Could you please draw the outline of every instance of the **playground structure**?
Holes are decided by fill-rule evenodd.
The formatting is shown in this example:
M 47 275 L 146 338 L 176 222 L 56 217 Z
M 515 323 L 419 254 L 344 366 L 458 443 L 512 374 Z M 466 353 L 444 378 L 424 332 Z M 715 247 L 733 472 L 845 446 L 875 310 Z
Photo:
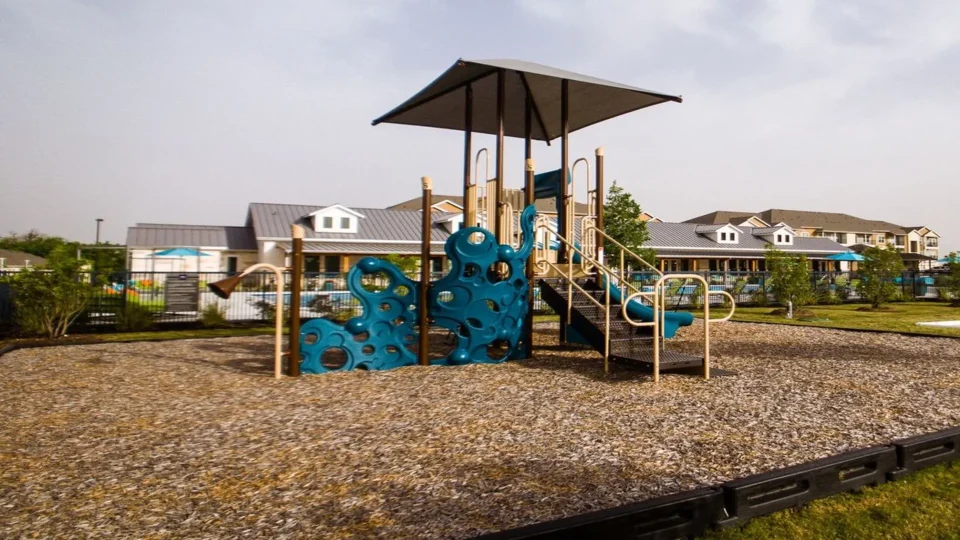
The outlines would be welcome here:
M 290 371 L 310 373 L 355 369 L 387 369 L 409 365 L 494 363 L 533 356 L 533 288 L 539 286 L 542 298 L 560 315 L 559 341 L 589 345 L 602 354 L 606 373 L 612 360 L 651 370 L 655 382 L 664 369 L 700 369 L 704 378 L 710 378 L 710 325 L 731 318 L 735 301 L 726 291 L 713 291 L 700 275 L 666 275 L 603 231 L 604 149 L 596 149 L 592 180 L 590 162 L 582 157 L 569 164 L 569 133 L 632 111 L 681 98 L 539 65 L 515 60 L 459 61 L 413 97 L 373 122 L 460 130 L 464 133 L 463 175 L 464 227 L 449 237 L 444 248 L 452 266 L 448 274 L 433 282 L 429 275 L 432 180 L 423 178 L 421 280 L 416 283 L 387 261 L 365 257 L 348 272 L 348 290 L 362 302 L 363 313 L 341 325 L 326 319 L 314 319 L 300 326 L 297 315 L 291 322 Z M 677 280 L 700 284 L 704 317 L 704 350 L 700 356 L 665 350 L 665 341 L 694 321 L 691 313 L 669 312 L 666 303 L 666 283 Z M 522 205 L 505 198 L 504 139 L 508 136 L 525 139 L 524 187 L 511 193 L 522 196 Z M 532 141 L 550 142 L 558 137 L 561 142 L 560 168 L 535 175 Z M 456 345 L 445 357 L 430 359 L 429 326 L 445 328 L 455 336 Z M 490 175 L 490 151 L 484 148 L 472 153 L 473 133 L 495 134 L 494 173 Z M 299 301 L 302 243 L 293 239 L 293 306 Z M 732 307 L 726 318 L 710 320 L 710 296 L 724 295 Z M 657 277 L 652 287 L 637 288 L 626 278 L 636 267 Z M 586 189 L 586 212 L 576 213 L 575 180 L 583 176 Z M 537 199 L 554 199 L 557 210 L 556 221 L 535 211 Z M 376 291 L 363 287 L 364 277 L 376 275 L 387 285 Z M 608 265 L 603 245 L 616 246 L 619 259 Z M 482 156 L 485 169 L 482 184 L 479 175 Z

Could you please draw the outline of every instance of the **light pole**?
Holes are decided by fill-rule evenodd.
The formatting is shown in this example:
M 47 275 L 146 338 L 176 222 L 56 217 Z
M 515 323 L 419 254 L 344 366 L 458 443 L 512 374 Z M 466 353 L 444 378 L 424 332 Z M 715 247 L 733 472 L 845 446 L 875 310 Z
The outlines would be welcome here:
M 97 218 L 95 219 L 96 223 L 96 237 L 95 244 L 99 246 L 100 240 L 101 223 L 105 220 L 102 218 Z

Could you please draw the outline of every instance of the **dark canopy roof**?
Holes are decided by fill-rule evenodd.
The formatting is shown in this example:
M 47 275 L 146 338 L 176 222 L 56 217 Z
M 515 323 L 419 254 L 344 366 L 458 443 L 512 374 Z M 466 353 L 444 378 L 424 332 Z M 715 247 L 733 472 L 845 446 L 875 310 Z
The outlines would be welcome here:
M 473 133 L 497 134 L 497 72 L 505 71 L 505 105 L 504 132 L 507 137 L 525 137 L 525 98 L 528 91 L 532 98 L 534 107 L 532 139 L 548 141 L 561 136 L 561 80 L 569 80 L 569 128 L 572 132 L 623 114 L 668 101 L 682 102 L 682 97 L 655 92 L 529 62 L 505 59 L 472 61 L 461 59 L 425 88 L 390 112 L 373 121 L 373 125 L 391 123 L 460 130 L 465 131 L 466 89 L 469 84 L 473 92 Z

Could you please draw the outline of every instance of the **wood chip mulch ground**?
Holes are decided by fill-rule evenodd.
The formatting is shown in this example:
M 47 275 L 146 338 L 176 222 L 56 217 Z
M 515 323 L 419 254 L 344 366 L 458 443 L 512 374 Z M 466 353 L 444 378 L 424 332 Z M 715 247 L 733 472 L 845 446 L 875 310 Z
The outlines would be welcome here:
M 716 365 L 738 374 L 706 381 L 689 375 L 665 375 L 657 386 L 646 375 L 620 368 L 604 378 L 597 353 L 556 347 L 555 332 L 539 332 L 537 359 L 504 364 L 400 369 L 386 372 L 349 372 L 274 381 L 270 374 L 271 337 L 47 348 L 16 351 L 0 358 L 0 537 L 187 537 L 460 538 L 668 494 L 960 424 L 960 340 L 868 334 L 814 328 L 739 324 L 715 326 L 713 348 Z M 699 328 L 686 329 L 675 346 L 693 352 L 699 344 Z

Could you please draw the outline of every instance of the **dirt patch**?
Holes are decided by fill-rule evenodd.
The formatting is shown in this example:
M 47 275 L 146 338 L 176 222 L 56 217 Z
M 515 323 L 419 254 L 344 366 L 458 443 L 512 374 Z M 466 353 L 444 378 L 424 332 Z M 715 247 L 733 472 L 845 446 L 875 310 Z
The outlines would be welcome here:
M 875 308 L 868 306 L 863 306 L 856 309 L 857 312 L 893 312 L 897 311 L 893 308 L 888 306 L 882 306 Z
M 813 311 L 805 309 L 794 310 L 794 319 L 811 319 L 817 317 Z M 785 317 L 789 311 L 785 308 L 779 308 L 771 311 L 768 315 L 781 316 Z

